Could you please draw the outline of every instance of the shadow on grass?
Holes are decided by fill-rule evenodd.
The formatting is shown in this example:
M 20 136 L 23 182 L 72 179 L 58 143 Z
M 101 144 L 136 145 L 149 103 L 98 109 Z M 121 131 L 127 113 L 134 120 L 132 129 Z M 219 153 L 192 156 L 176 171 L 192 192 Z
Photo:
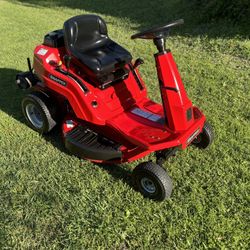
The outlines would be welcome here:
M 15 78 L 16 74 L 20 72 L 14 69 L 6 68 L 0 68 L 0 110 L 4 112 L 18 121 L 26 125 L 28 130 L 28 126 L 22 113 L 21 108 L 21 103 L 22 99 L 27 93 L 27 91 L 23 91 L 18 88 L 15 84 Z M 132 186 L 131 179 L 131 172 L 119 165 L 95 164 L 105 170 L 115 178 L 121 180 L 130 186 Z M 62 141 L 60 129 L 61 128 L 57 127 L 48 134 L 50 135 L 44 135 L 43 138 L 57 148 L 62 152 L 68 154 L 70 153 L 66 150 Z
M 22 113 L 21 107 L 21 103 L 22 99 L 28 92 L 29 91 L 24 91 L 20 89 L 16 86 L 15 81 L 16 74 L 20 72 L 14 69 L 4 68 L 0 68 L 0 110 L 1 110 L 18 121 L 28 126 Z M 61 141 L 61 135 L 58 127 L 56 129 L 52 131 L 49 135 L 44 135 L 43 137 L 49 142 L 55 146 L 61 151 L 66 152 L 66 151 Z
M 141 30 L 162 24 L 165 24 L 176 19 L 184 18 L 186 22 L 184 26 L 173 31 L 174 34 L 183 35 L 206 35 L 210 37 L 222 37 L 227 38 L 236 36 L 249 37 L 249 31 L 247 23 L 243 22 L 239 22 L 238 24 L 233 24 L 226 20 L 222 20 L 218 22 L 214 21 L 203 25 L 200 20 L 201 12 L 192 1 L 176 0 L 147 0 L 139 1 L 129 0 L 125 1 L 119 0 L 74 0 L 70 1 L 66 0 L 44 0 L 40 1 L 34 0 L 12 0 L 12 2 L 35 7 L 58 7 L 84 10 L 85 11 L 91 13 L 96 13 L 102 15 L 106 15 L 126 19 L 133 23 L 138 24 L 138 27 L 133 27 L 137 30 Z M 59 24 L 60 28 L 63 24 Z

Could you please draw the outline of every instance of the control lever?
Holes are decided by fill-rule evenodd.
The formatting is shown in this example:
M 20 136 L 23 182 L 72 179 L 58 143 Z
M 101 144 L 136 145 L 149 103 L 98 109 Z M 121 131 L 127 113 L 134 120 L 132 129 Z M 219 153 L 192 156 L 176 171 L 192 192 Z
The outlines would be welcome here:
M 64 58 L 65 67 L 66 65 L 67 72 L 68 74 L 69 70 L 70 64 L 72 57 L 68 55 L 64 55 L 63 60 Z
M 144 63 L 143 59 L 139 58 L 137 58 L 133 66 L 132 63 L 129 63 L 129 67 L 136 81 L 138 86 L 139 86 L 140 90 L 143 90 L 144 87 L 143 86 L 140 79 L 137 74 L 136 70 L 135 69 L 140 65 Z
M 133 67 L 135 69 L 142 64 L 144 64 L 144 60 L 140 58 L 139 58 L 137 59 L 136 60 L 134 64 Z

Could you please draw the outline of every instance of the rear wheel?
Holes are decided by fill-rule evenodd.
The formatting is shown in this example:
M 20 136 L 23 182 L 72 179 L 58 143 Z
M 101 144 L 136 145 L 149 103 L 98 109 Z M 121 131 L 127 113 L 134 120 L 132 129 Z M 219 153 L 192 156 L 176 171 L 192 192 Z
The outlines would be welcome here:
M 157 164 L 152 162 L 145 162 L 140 164 L 134 169 L 133 174 L 133 178 L 135 186 L 136 189 L 145 197 L 156 200 L 161 201 L 162 201 L 167 198 L 170 197 L 172 190 L 172 183 L 171 178 L 170 178 L 165 170 Z
M 34 92 L 30 94 L 29 94 L 23 98 L 22 103 L 22 110 L 25 117 L 30 127 L 36 131 L 42 134 L 46 134 L 54 128 L 56 124 L 55 117 L 55 108 L 53 108 L 48 96 L 45 94 L 41 92 Z
M 193 140 L 192 144 L 196 146 L 201 149 L 204 149 L 210 146 L 212 143 L 214 139 L 214 133 L 211 125 L 207 122 L 205 122 L 202 132 Z

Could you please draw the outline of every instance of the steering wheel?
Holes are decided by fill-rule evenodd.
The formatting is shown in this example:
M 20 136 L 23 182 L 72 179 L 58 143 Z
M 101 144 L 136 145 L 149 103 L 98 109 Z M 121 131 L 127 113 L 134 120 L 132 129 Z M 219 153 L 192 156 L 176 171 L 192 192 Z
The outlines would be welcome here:
M 135 34 L 131 36 L 131 39 L 138 39 L 136 38 L 145 39 L 154 39 L 163 38 L 169 35 L 169 29 L 176 26 L 180 25 L 184 23 L 184 20 L 182 19 L 180 19 L 165 25 L 164 26 L 156 27 L 140 32 Z

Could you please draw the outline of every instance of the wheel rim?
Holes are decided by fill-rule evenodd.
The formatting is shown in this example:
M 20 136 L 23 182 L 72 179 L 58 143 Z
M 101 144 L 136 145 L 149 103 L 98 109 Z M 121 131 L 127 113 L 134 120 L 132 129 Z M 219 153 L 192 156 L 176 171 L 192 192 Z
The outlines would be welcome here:
M 200 143 L 202 139 L 201 134 L 200 134 L 191 142 L 194 144 L 199 144 Z
M 40 111 L 34 104 L 30 103 L 26 106 L 25 110 L 27 115 L 27 116 L 29 120 L 32 124 L 34 126 L 39 129 L 43 127 L 43 122 L 42 115 Z
M 141 180 L 141 185 L 144 190 L 149 193 L 152 194 L 156 192 L 156 187 L 153 181 L 150 179 L 146 177 L 143 177 Z

